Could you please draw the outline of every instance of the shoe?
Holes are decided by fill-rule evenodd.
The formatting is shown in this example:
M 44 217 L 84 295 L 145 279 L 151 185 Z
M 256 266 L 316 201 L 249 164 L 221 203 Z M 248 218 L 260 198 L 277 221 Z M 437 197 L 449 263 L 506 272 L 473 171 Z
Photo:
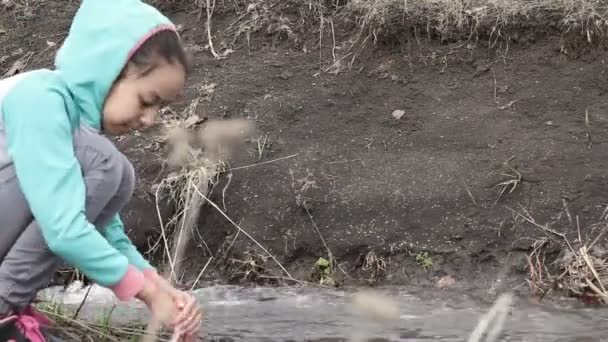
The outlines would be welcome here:
M 18 314 L 12 314 L 1 319 L 0 320 L 0 341 L 15 342 L 39 342 L 58 341 L 49 338 L 43 334 L 42 329 L 51 325 L 51 321 L 44 315 L 36 311 L 29 305 L 24 311 Z
M 29 342 L 19 329 L 16 324 L 17 316 L 13 315 L 14 316 L 9 316 L 4 318 L 0 320 L 0 341 L 13 342 Z

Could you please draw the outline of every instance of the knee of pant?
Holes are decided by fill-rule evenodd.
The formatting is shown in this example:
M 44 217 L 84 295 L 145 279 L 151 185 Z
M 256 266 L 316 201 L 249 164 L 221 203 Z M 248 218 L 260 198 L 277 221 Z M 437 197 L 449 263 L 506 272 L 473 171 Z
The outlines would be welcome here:
M 122 165 L 122 174 L 121 183 L 118 190 L 117 194 L 126 204 L 133 194 L 135 187 L 136 179 L 135 175 L 135 171 L 132 163 L 121 153 Z
M 132 167 L 121 152 L 117 149 L 110 140 L 100 134 L 86 134 L 80 133 L 75 136 L 75 154 L 88 187 L 92 186 L 97 187 L 102 185 L 106 192 L 115 193 L 119 191 L 123 185 L 124 179 L 132 171 Z M 130 168 L 130 170 L 124 170 Z

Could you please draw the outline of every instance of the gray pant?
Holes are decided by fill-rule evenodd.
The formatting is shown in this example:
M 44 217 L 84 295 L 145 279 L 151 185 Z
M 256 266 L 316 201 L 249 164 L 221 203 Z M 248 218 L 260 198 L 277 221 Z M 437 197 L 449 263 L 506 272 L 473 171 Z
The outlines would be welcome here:
M 0 316 L 11 311 L 20 311 L 32 302 L 39 290 L 47 286 L 54 273 L 64 262 L 50 251 L 20 189 L 13 166 L 0 171 Z M 74 135 L 75 153 L 82 170 L 86 189 L 86 218 L 100 230 L 109 219 L 123 208 L 132 196 L 135 179 L 133 166 L 121 152 L 105 137 L 95 132 L 80 128 Z

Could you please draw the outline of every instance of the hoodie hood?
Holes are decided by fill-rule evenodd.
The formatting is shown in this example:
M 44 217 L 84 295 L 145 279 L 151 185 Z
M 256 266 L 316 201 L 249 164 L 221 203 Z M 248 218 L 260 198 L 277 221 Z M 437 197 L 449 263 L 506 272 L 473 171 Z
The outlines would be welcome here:
M 161 13 L 157 9 L 138 0 L 83 0 L 74 18 L 67 37 L 57 54 L 55 60 L 55 67 L 60 76 L 66 83 L 80 115 L 80 119 L 85 121 L 88 125 L 100 130 L 103 105 L 112 86 L 133 52 L 155 33 L 162 30 L 175 30 L 174 25 Z

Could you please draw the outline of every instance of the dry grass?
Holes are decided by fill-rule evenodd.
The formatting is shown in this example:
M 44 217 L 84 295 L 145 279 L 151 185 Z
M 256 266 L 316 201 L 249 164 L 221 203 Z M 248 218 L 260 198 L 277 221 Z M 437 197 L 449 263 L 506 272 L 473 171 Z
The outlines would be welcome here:
M 213 9 L 221 8 L 225 11 L 238 11 L 239 17 L 223 32 L 228 36 L 233 36 L 233 45 L 239 37 L 245 37 L 248 42 L 252 32 L 264 31 L 268 34 L 276 35 L 300 43 L 303 37 L 297 33 L 312 34 L 311 25 L 318 30 L 319 44 L 331 44 L 334 63 L 340 59 L 337 50 L 345 56 L 356 43 L 374 41 L 383 35 L 406 29 L 420 36 L 438 36 L 448 39 L 463 36 L 475 41 L 481 37 L 486 37 L 494 44 L 499 38 L 508 36 L 511 29 L 547 30 L 554 29 L 565 33 L 573 32 L 590 42 L 605 38 L 608 28 L 608 2 L 601 0 L 386 0 L 315 0 L 305 1 L 253 0 L 217 1 L 212 3 Z M 347 38 L 343 47 L 336 42 L 336 31 L 355 33 Z M 197 0 L 194 4 L 200 6 L 201 11 L 206 8 L 208 2 Z M 294 15 L 294 8 L 298 9 L 299 15 Z M 350 49 L 346 43 L 351 43 Z
M 419 1 L 397 0 L 353 0 L 345 7 L 361 15 L 359 20 L 360 26 L 380 27 L 395 24 L 395 20 L 403 24 L 410 23 L 423 23 L 430 29 L 448 36 L 453 32 L 464 32 L 468 31 L 474 34 L 479 28 L 490 29 L 490 34 L 499 35 L 502 28 L 512 25 L 525 24 L 537 24 L 543 27 L 547 20 L 556 23 L 566 30 L 580 30 L 591 39 L 595 35 L 594 28 L 600 28 L 605 29 L 608 25 L 608 3 L 601 0 L 469 0 L 429 0 Z M 539 22 L 538 18 L 546 20 Z
M 193 0 L 189 4 L 198 8 L 200 21 L 204 21 L 208 37 L 207 48 L 216 59 L 224 58 L 235 50 L 245 47 L 249 50 L 253 33 L 262 33 L 279 41 L 287 41 L 303 51 L 318 51 L 320 71 L 337 74 L 353 66 L 356 60 L 370 44 L 380 42 L 414 42 L 420 45 L 423 40 L 437 39 L 462 43 L 461 47 L 474 48 L 481 42 L 490 47 L 497 47 L 506 52 L 512 39 L 540 34 L 561 35 L 563 53 L 576 56 L 582 48 L 581 42 L 605 45 L 608 41 L 608 3 L 602 0 L 372 0 L 310 0 L 306 1 L 290 0 Z M 217 35 L 218 26 L 212 30 L 212 19 L 226 12 L 237 13 L 237 17 Z M 175 0 L 157 0 L 164 7 L 174 7 L 182 2 Z M 512 103 L 501 107 L 508 108 Z

